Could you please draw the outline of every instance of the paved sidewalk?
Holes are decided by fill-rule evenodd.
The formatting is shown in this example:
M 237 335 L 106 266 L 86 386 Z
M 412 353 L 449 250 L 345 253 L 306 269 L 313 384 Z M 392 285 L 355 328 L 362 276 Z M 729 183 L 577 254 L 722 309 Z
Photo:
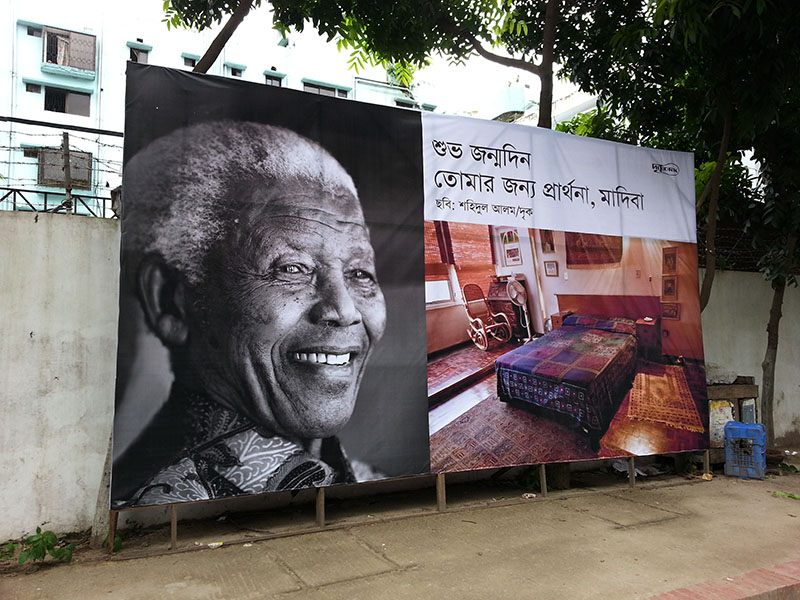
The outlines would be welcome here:
M 64 599 L 183 600 L 228 599 L 452 599 L 590 598 L 643 599 L 665 594 L 660 598 L 800 598 L 800 500 L 774 496 L 772 490 L 800 494 L 800 473 L 753 482 L 716 475 L 713 481 L 687 481 L 677 477 L 629 489 L 623 480 L 615 485 L 550 493 L 547 498 L 523 499 L 519 490 L 476 484 L 448 488 L 448 511 L 436 513 L 433 489 L 398 496 L 330 502 L 328 530 L 313 532 L 313 506 L 286 512 L 243 517 L 235 514 L 220 522 L 180 525 L 178 551 L 167 552 L 168 529 L 152 534 L 145 549 L 132 540 L 112 561 L 102 554 L 28 574 L 17 573 L 0 578 L 0 600 Z M 309 527 L 309 534 L 286 536 L 288 530 Z M 210 549 L 205 546 L 221 541 L 224 545 Z M 148 557 L 124 559 L 145 552 Z

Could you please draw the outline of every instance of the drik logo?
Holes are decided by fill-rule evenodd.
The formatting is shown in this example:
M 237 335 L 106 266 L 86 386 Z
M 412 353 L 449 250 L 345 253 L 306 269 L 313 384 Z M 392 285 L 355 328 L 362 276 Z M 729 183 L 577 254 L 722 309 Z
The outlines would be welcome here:
M 673 176 L 677 176 L 680 171 L 679 167 L 675 163 L 660 164 L 656 163 L 652 163 L 652 168 L 654 173 L 659 173 L 668 175 Z

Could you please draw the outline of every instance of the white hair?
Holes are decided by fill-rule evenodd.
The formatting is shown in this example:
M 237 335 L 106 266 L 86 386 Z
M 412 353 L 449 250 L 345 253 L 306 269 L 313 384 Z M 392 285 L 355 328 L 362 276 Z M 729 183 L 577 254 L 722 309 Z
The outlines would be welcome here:
M 122 235 L 123 265 L 135 271 L 140 257 L 147 253 L 158 253 L 168 265 L 181 271 L 191 283 L 197 283 L 203 279 L 205 257 L 215 242 L 225 237 L 235 211 L 242 206 L 236 202 L 239 193 L 255 185 L 266 186 L 275 181 L 312 181 L 322 186 L 322 192 L 346 189 L 357 197 L 356 189 L 351 178 L 340 164 L 322 147 L 290 130 L 254 122 L 214 121 L 178 129 L 154 141 L 134 156 L 125 166 L 123 178 Z

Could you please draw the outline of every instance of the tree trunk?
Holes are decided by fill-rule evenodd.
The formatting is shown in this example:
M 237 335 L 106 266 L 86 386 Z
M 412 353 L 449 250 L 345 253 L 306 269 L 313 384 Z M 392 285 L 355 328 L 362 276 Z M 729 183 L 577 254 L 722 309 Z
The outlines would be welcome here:
M 220 54 L 228 41 L 249 12 L 251 7 L 251 0 L 241 0 L 241 2 L 233 12 L 223 28 L 211 44 L 193 70 L 193 72 L 202 73 L 207 73 L 209 69 Z
M 774 421 L 774 382 L 776 361 L 779 337 L 779 325 L 782 314 L 782 306 L 786 285 L 786 277 L 779 277 L 773 285 L 774 293 L 767 327 L 768 341 L 765 357 L 762 363 L 761 417 L 766 429 L 767 447 L 773 447 L 775 442 Z M 788 269 L 794 264 L 793 259 L 798 239 L 798 235 L 789 235 L 787 242 Z
M 732 110 L 728 109 L 725 115 L 721 142 L 716 166 L 711 179 L 711 187 L 706 234 L 706 271 L 704 276 L 700 293 L 700 309 L 702 313 L 709 301 L 716 268 L 716 249 L 715 244 L 718 206 L 721 177 L 727 158 L 728 147 L 730 142 L 732 123 Z
M 539 73 L 540 85 L 539 114 L 538 127 L 552 129 L 553 74 L 554 48 L 556 31 L 560 13 L 559 0 L 548 0 L 546 8 L 545 21 L 543 33 L 542 58 Z

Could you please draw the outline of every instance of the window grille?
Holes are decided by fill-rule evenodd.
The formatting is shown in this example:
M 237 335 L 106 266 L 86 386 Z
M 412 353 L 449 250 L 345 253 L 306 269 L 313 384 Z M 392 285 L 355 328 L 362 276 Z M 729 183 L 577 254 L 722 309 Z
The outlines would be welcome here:
M 95 72 L 96 37 L 91 35 L 48 27 L 44 27 L 43 32 L 43 61 L 49 63 Z
M 44 109 L 48 111 L 66 113 L 84 116 L 90 116 L 90 110 L 91 98 L 90 94 L 70 91 L 49 86 L 45 88 Z
M 312 93 L 320 95 L 332 97 L 347 98 L 348 94 L 347 90 L 330 86 L 321 85 L 308 82 L 304 82 L 303 90 Z

